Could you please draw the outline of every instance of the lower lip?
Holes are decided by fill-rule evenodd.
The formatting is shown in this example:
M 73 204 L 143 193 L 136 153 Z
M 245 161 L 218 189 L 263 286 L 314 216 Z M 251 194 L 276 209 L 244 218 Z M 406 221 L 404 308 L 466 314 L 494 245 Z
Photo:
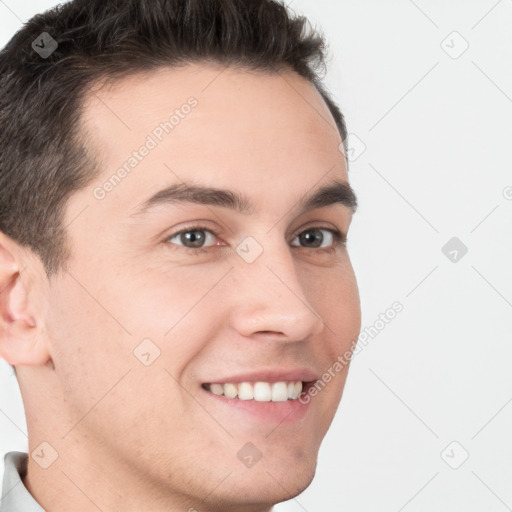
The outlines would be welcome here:
M 217 395 L 209 391 L 203 390 L 208 396 L 218 404 L 223 404 L 233 410 L 237 410 L 252 415 L 260 420 L 280 424 L 285 424 L 297 421 L 303 418 L 309 409 L 310 400 L 306 403 L 302 403 L 299 399 L 276 402 L 269 401 L 243 400 L 236 398 L 228 398 L 223 395 Z

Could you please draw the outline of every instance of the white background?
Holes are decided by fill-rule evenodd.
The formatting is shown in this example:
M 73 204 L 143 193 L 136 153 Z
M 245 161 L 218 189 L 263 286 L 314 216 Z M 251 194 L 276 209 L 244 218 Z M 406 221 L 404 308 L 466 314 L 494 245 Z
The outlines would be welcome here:
M 362 329 L 370 326 L 397 300 L 405 309 L 373 337 L 353 359 L 340 408 L 321 449 L 315 481 L 300 497 L 275 507 L 276 512 L 335 510 L 355 512 L 505 511 L 512 508 L 512 204 L 512 142 L 512 0 L 449 1 L 403 0 L 292 0 L 290 8 L 305 15 L 323 31 L 329 43 L 327 86 L 345 114 L 352 148 L 349 178 L 361 202 L 349 234 L 349 249 L 359 285 L 363 310 Z M 2 361 L 0 368 L 0 454 L 13 450 L 27 451 L 26 425 L 18 387 L 8 365 Z M 0 0 L 0 46 L 4 45 L 21 25 L 33 15 L 57 4 L 53 1 Z M 455 236 L 469 249 L 453 263 L 441 249 Z

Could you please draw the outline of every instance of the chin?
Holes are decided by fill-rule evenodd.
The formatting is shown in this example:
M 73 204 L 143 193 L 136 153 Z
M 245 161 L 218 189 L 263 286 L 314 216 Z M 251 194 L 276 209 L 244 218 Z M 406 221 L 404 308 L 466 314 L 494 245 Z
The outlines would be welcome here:
M 271 476 L 264 470 L 252 473 L 249 482 L 244 475 L 239 479 L 231 475 L 218 490 L 215 497 L 212 495 L 208 510 L 213 510 L 221 512 L 237 512 L 241 510 L 245 512 L 260 511 L 265 508 L 271 509 L 274 505 L 294 498 L 303 492 L 311 483 L 315 474 L 315 466 L 306 470 L 281 472 L 273 471 Z M 220 492 L 224 486 L 224 493 Z
M 248 512 L 254 509 L 259 511 L 263 507 L 271 507 L 278 503 L 292 499 L 302 493 L 311 483 L 315 476 L 317 461 L 317 457 L 304 457 L 297 460 L 295 453 L 292 457 L 284 457 L 280 459 L 273 457 L 262 459 L 253 467 L 241 470 L 237 469 L 226 480 L 224 486 L 224 504 L 221 509 L 227 511 L 230 507 L 226 507 L 226 503 L 233 504 L 233 510 L 243 510 Z
M 312 482 L 314 478 L 316 470 L 316 460 L 307 467 L 292 469 L 288 468 L 282 472 L 270 471 L 272 477 L 267 473 L 272 482 L 267 482 L 267 487 L 265 491 L 268 495 L 272 489 L 274 496 L 274 503 L 278 503 L 284 501 L 294 498 L 307 489 Z

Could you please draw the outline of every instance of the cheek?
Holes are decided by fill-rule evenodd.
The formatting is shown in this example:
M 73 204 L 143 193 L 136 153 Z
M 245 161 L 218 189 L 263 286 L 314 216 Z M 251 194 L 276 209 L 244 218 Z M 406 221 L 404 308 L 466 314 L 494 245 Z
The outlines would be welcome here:
M 325 382 L 325 387 L 320 391 L 318 396 L 322 395 L 322 414 L 324 418 L 323 424 L 330 424 L 337 406 L 342 396 L 349 369 L 351 358 L 361 330 L 361 312 L 359 292 L 355 275 L 349 262 L 342 265 L 327 278 L 322 281 L 318 312 L 325 322 L 324 341 L 324 351 L 322 355 L 322 366 L 325 373 L 322 377 Z
M 337 350 L 347 347 L 358 338 L 361 326 L 361 309 L 359 292 L 356 277 L 348 258 L 336 267 L 317 275 L 316 281 L 311 280 L 310 285 L 313 289 L 312 294 L 315 298 L 319 313 L 326 324 L 326 336 L 331 337 L 336 346 Z
M 103 408 L 112 406 L 112 396 L 109 390 L 119 382 L 118 388 L 122 389 L 131 376 L 121 383 L 124 375 L 138 363 L 133 354 L 134 347 L 142 340 L 134 328 L 139 324 L 137 316 L 132 311 L 128 314 L 128 303 L 136 310 L 137 300 L 128 289 L 123 290 L 123 282 L 117 282 L 120 278 L 116 274 L 94 266 L 95 259 L 88 266 L 83 263 L 74 265 L 69 274 L 53 288 L 48 310 L 47 329 L 55 367 L 56 384 L 64 402 L 63 410 L 68 409 L 70 415 L 76 422 L 91 410 L 83 422 L 84 425 L 93 420 Z
M 120 318 L 124 318 L 127 327 L 131 334 L 129 338 L 130 352 L 144 341 L 150 347 L 154 344 L 156 353 L 159 354 L 159 363 L 167 368 L 178 378 L 189 362 L 197 356 L 210 340 L 217 327 L 215 322 L 222 321 L 218 314 L 218 296 L 211 292 L 226 271 L 221 268 L 213 268 L 209 270 L 199 270 L 197 266 L 182 267 L 171 269 L 148 264 L 144 270 L 138 269 L 125 270 L 127 275 L 131 272 L 129 280 L 122 275 L 114 285 L 118 289 L 111 298 Z
M 169 404 L 171 395 L 177 408 L 184 411 L 179 387 L 164 369 L 177 377 L 192 356 L 190 343 L 179 343 L 171 330 L 168 336 L 163 336 L 178 320 L 181 311 L 173 312 L 171 305 L 180 301 L 171 298 L 173 290 L 163 284 L 142 287 L 138 296 L 132 294 L 133 290 L 102 286 L 103 291 L 95 294 L 94 301 L 74 280 L 59 287 L 49 308 L 48 335 L 52 344 L 56 378 L 56 391 L 61 396 L 62 408 L 70 418 L 62 422 L 62 435 L 72 430 L 67 441 L 80 434 L 88 433 L 99 439 L 109 439 L 114 445 L 131 440 L 136 445 L 140 429 L 160 428 L 147 419 L 157 417 Z M 150 366 L 145 366 L 134 352 L 141 342 L 150 338 L 161 353 Z M 176 327 L 189 327 L 184 318 Z M 126 431 L 126 425 L 132 425 L 133 433 Z M 81 279 L 82 285 L 87 286 L 85 279 Z M 179 426 L 172 424 L 172 431 Z
M 50 306 L 47 327 L 56 372 L 66 398 L 69 399 L 70 405 L 78 401 L 83 401 L 83 406 L 91 406 L 95 397 L 110 387 L 114 378 L 128 369 L 130 364 L 130 348 L 131 337 L 112 317 L 112 307 L 97 294 L 94 299 L 75 281 L 71 281 L 59 287 L 59 293 L 55 295 Z

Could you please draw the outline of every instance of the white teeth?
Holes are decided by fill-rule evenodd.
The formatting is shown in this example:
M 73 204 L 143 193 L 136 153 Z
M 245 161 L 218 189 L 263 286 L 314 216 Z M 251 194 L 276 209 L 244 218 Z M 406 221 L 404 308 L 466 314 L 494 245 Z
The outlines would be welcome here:
M 219 384 L 212 384 L 210 387 L 210 391 L 215 394 L 218 395 L 222 395 L 224 394 L 224 390 L 223 385 Z
M 272 397 L 270 384 L 266 382 L 256 382 L 254 385 L 254 400 L 259 401 L 270 401 Z
M 238 398 L 244 400 L 252 400 L 254 397 L 254 390 L 252 385 L 248 382 L 244 382 L 238 385 Z
M 284 401 L 288 400 L 287 382 L 277 382 L 272 384 L 272 401 L 276 402 L 277 401 Z
M 302 382 L 298 381 L 299 382 L 295 382 L 293 391 L 290 397 L 292 399 L 297 399 L 301 393 L 302 391 L 303 386 Z
M 298 398 L 302 390 L 303 385 L 301 381 L 291 381 L 289 382 L 282 381 L 273 383 L 265 382 L 244 382 L 237 384 L 232 383 L 218 384 L 213 384 L 209 385 L 209 390 L 216 395 L 223 395 L 230 399 L 237 398 L 243 400 L 268 401 L 278 402 L 281 401 L 294 400 Z
M 225 383 L 227 384 L 224 384 L 224 395 L 228 398 L 235 398 L 238 394 L 238 386 L 234 384 L 229 383 Z

